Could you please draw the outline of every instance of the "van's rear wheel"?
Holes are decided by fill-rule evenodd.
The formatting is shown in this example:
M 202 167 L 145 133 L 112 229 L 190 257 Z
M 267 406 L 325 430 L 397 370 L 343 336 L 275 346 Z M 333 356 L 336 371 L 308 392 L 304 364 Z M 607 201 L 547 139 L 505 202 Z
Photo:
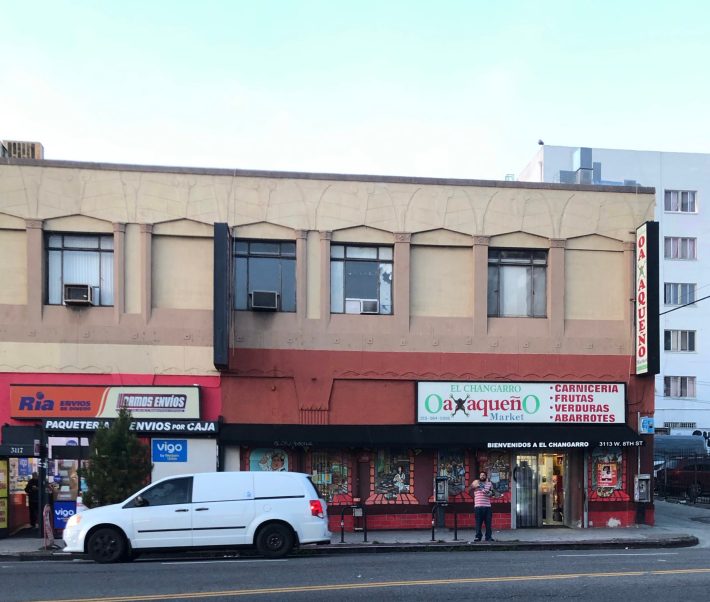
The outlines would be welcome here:
M 294 543 L 294 538 L 291 529 L 284 525 L 275 523 L 267 525 L 260 530 L 256 539 L 256 547 L 260 555 L 269 558 L 280 558 L 284 557 L 292 550 Z
M 120 561 L 125 557 L 127 550 L 126 544 L 123 536 L 117 529 L 109 527 L 103 527 L 92 533 L 87 544 L 87 551 L 92 560 L 98 563 L 114 563 Z

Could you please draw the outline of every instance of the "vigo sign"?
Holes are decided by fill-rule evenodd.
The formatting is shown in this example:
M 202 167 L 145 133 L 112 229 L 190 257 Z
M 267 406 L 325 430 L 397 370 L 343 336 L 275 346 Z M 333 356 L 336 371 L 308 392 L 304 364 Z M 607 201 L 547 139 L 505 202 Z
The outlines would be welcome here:
M 502 382 L 419 382 L 417 398 L 417 422 L 422 423 L 508 423 L 512 424 L 529 423 L 586 424 L 623 424 L 625 420 L 625 383 L 560 382 L 556 383 Z

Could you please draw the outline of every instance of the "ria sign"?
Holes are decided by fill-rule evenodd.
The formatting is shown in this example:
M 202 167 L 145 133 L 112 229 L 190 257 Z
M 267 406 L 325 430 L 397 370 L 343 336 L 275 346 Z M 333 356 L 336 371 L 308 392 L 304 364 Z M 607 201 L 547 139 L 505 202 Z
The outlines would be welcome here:
M 660 368 L 659 313 L 659 257 L 658 234 L 659 230 L 657 222 L 645 222 L 636 231 L 636 275 L 635 298 L 635 340 L 636 374 L 657 374 Z

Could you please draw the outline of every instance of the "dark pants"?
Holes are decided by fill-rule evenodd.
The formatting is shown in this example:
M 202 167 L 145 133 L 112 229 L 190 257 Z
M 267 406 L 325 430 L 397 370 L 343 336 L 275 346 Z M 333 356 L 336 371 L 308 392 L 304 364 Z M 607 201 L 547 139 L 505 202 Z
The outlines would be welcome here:
M 30 521 L 30 523 L 34 528 L 38 523 L 38 499 L 34 498 L 33 500 L 31 497 L 28 501 Z
M 490 541 L 492 538 L 492 507 L 479 507 L 474 508 L 476 527 L 476 540 L 480 540 L 482 537 L 482 527 L 485 523 L 485 540 Z

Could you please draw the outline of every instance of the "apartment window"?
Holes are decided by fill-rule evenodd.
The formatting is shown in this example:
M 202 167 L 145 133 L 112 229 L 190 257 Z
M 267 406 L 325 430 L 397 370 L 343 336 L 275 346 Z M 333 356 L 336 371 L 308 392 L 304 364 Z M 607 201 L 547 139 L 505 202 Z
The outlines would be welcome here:
M 500 317 L 546 317 L 546 285 L 547 251 L 518 249 L 489 249 L 488 258 L 488 315 Z
M 664 283 L 664 305 L 683 305 L 695 302 L 696 298 L 696 283 Z
M 664 330 L 664 348 L 666 351 L 689 352 L 695 351 L 695 338 L 696 332 L 691 330 Z
M 332 244 L 331 249 L 331 313 L 374 314 L 393 314 L 392 294 L 393 274 L 393 248 L 389 246 L 363 246 Z
M 49 233 L 46 238 L 47 260 L 47 287 L 48 303 L 58 305 L 63 303 L 63 293 L 64 285 L 87 285 L 92 289 L 94 305 L 111 306 L 114 302 L 114 244 L 113 235 L 62 234 Z
M 296 243 L 291 241 L 236 240 L 234 244 L 235 254 L 235 309 L 240 310 L 260 309 L 287 312 L 296 312 Z
M 674 259 L 693 260 L 697 258 L 696 249 L 696 238 L 676 237 L 664 237 L 664 257 L 667 259 Z
M 665 190 L 664 210 L 667 212 L 690 213 L 696 213 L 696 206 L 695 191 Z
M 696 377 L 686 376 L 666 376 L 664 379 L 664 397 L 683 398 L 696 398 Z

